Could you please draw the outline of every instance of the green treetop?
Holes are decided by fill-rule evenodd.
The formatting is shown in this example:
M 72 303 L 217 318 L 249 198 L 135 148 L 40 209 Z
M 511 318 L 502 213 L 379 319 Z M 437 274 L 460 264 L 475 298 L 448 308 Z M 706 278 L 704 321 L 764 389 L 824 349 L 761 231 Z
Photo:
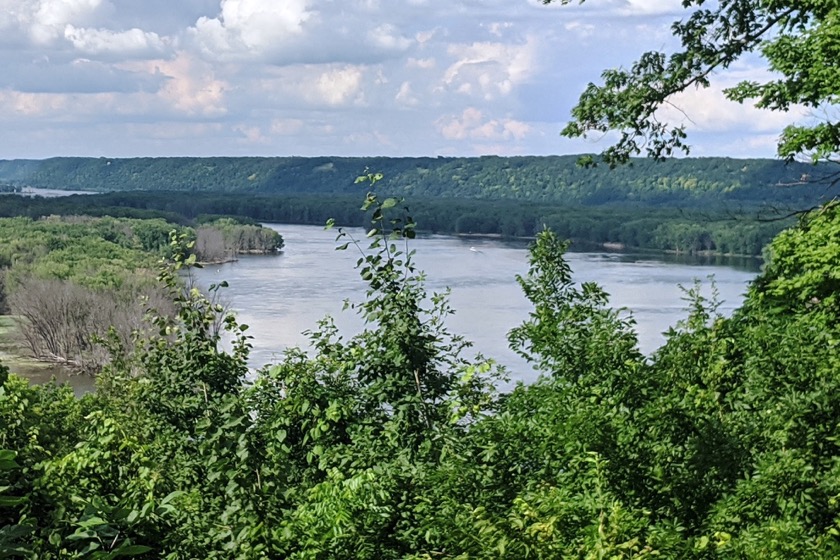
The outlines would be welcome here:
M 661 159 L 677 152 L 688 153 L 685 125 L 657 121 L 657 110 L 674 95 L 691 87 L 709 87 L 711 76 L 749 53 L 761 53 L 774 77 L 764 82 L 746 81 L 724 91 L 728 99 L 740 102 L 754 99 L 758 108 L 785 112 L 793 105 L 801 105 L 824 118 L 811 126 L 792 125 L 785 128 L 779 139 L 778 155 L 789 160 L 804 155 L 815 161 L 829 158 L 840 151 L 840 124 L 830 115 L 840 92 L 840 6 L 836 0 L 720 0 L 711 4 L 701 0 L 682 0 L 687 16 L 671 25 L 672 33 L 680 41 L 680 48 L 671 53 L 655 51 L 643 53 L 631 67 L 607 70 L 602 73 L 603 85 L 589 84 L 572 110 L 572 119 L 561 133 L 568 137 L 581 137 L 591 133 L 619 132 L 619 140 L 601 154 L 606 163 L 614 165 L 627 162 L 632 155 L 641 154 Z M 567 4 L 572 0 L 542 0 L 546 4 L 556 2 Z

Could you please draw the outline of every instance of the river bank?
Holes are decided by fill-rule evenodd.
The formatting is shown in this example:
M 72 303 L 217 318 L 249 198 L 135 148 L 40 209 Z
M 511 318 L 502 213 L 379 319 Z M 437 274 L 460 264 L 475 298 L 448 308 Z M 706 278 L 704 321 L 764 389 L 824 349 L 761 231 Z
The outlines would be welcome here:
M 27 379 L 33 384 L 44 384 L 54 379 L 59 383 L 69 383 L 73 388 L 75 393 L 79 395 L 89 392 L 95 387 L 95 379 L 88 375 L 81 375 L 73 373 L 70 369 L 60 364 L 38 360 L 32 357 L 21 336 L 15 316 L 1 315 L 0 320 L 0 360 L 11 372 Z

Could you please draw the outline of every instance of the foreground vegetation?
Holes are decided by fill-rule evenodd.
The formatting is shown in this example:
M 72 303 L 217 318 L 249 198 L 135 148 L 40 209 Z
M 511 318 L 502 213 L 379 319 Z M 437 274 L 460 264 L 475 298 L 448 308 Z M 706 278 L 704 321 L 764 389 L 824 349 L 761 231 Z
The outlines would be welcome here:
M 682 559 L 829 558 L 840 556 L 840 474 L 837 447 L 840 412 L 838 272 L 840 261 L 840 208 L 835 204 L 812 213 L 772 243 L 767 269 L 752 286 L 743 307 L 728 319 L 715 314 L 715 303 L 691 292 L 691 314 L 668 334 L 667 343 L 649 359 L 639 353 L 631 320 L 609 308 L 607 295 L 594 284 L 575 285 L 556 234 L 541 232 L 531 248 L 531 271 L 518 281 L 535 308 L 529 319 L 510 332 L 510 344 L 543 373 L 538 382 L 498 395 L 492 387 L 502 373 L 489 359 L 468 357 L 468 343 L 446 330 L 446 296 L 428 296 L 409 251 L 415 225 L 397 205 L 397 200 L 367 197 L 372 243 L 368 249 L 339 229 L 340 249 L 360 245 L 359 272 L 369 285 L 366 299 L 351 306 L 366 320 L 367 330 L 347 340 L 327 318 L 311 333 L 311 352 L 290 351 L 281 362 L 247 377 L 248 332 L 230 316 L 222 320 L 234 342 L 230 352 L 219 350 L 219 307 L 195 290 L 184 291 L 178 274 L 190 262 L 184 236 L 173 235 L 170 262 L 158 274 L 175 308 L 172 314 L 153 314 L 151 327 L 135 338 L 128 354 L 113 340 L 114 361 L 99 375 L 97 392 L 76 400 L 67 387 L 33 387 L 4 371 L 0 402 L 0 522 L 0 555 L 39 558 L 416 558 L 678 558 Z

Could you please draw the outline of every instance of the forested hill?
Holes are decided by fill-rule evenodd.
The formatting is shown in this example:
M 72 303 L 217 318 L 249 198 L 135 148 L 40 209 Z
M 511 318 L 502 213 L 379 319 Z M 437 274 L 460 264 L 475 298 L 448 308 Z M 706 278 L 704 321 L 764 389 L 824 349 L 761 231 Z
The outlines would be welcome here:
M 587 205 L 618 203 L 639 203 L 645 205 L 697 204 L 706 201 L 718 203 L 729 201 L 741 203 L 772 201 L 810 204 L 826 195 L 826 177 L 837 172 L 839 168 L 763 159 L 697 158 L 676 159 L 660 162 L 644 159 L 634 160 L 631 165 L 612 169 L 605 165 L 591 169 L 577 166 L 577 156 L 519 157 L 488 156 L 475 158 L 397 158 L 287 157 L 133 158 L 127 159 L 62 157 L 43 160 L 0 160 L 0 184 L 60 189 L 106 191 L 143 190 L 238 192 L 245 191 L 262 194 L 311 194 L 356 192 L 352 180 L 367 169 L 385 174 L 384 188 L 396 194 L 417 197 L 446 197 L 520 200 Z

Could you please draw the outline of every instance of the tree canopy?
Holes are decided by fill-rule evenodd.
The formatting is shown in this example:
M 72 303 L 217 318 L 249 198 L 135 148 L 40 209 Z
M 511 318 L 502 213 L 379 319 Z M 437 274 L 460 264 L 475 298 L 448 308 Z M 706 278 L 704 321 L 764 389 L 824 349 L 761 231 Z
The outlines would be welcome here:
M 712 3 L 701 0 L 682 0 L 687 16 L 671 25 L 671 31 L 681 46 L 673 52 L 652 51 L 643 53 L 630 68 L 610 69 L 602 72 L 602 85 L 589 84 L 572 110 L 572 119 L 561 133 L 567 137 L 580 137 L 592 133 L 619 132 L 619 140 L 603 152 L 604 161 L 612 166 L 626 162 L 634 155 L 643 154 L 659 159 L 681 152 L 689 153 L 685 126 L 659 120 L 657 111 L 676 94 L 692 87 L 709 88 L 713 73 L 726 69 L 749 53 L 759 53 L 773 76 L 764 82 L 744 81 L 724 91 L 727 98 L 739 102 L 754 101 L 757 107 L 774 111 L 786 111 L 797 104 L 823 116 L 819 122 L 786 127 L 778 140 L 778 155 L 788 160 L 803 157 L 816 161 L 829 159 L 840 151 L 840 124 L 832 114 L 840 89 L 840 42 L 840 9 L 835 1 L 823 0 L 722 0 Z M 546 4 L 557 2 L 568 5 L 572 0 L 543 0 Z
M 615 169 L 583 169 L 577 165 L 578 155 L 563 156 L 401 157 L 215 157 L 123 158 L 59 157 L 36 161 L 0 160 L 0 185 L 86 191 L 142 191 L 231 192 L 244 195 L 339 194 L 357 196 L 358 189 L 348 179 L 367 169 L 376 169 L 386 177 L 381 188 L 394 196 L 417 198 L 441 197 L 471 199 L 506 200 L 592 205 L 633 201 L 651 205 L 697 203 L 704 205 L 737 200 L 764 200 L 771 191 L 773 196 L 788 199 L 791 189 L 784 188 L 806 174 L 816 175 L 817 171 L 809 164 L 788 164 L 770 159 L 682 158 L 663 163 L 636 158 L 633 165 Z M 819 174 L 837 172 L 836 166 L 826 164 Z M 810 199 L 820 196 L 818 191 L 807 194 Z

